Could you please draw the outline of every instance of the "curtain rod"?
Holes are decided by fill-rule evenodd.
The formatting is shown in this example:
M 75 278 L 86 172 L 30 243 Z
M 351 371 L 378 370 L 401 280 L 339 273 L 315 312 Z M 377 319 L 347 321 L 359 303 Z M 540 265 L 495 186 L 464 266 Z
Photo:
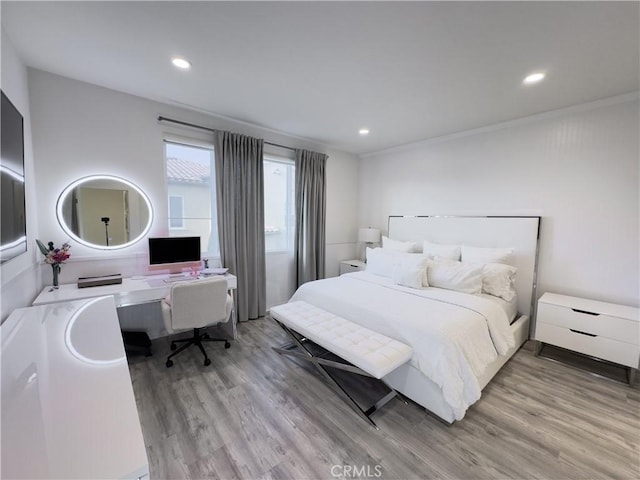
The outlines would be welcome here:
M 189 127 L 208 131 L 215 132 L 216 130 L 211 128 L 195 124 L 190 123 L 161 116 L 159 116 L 157 121 L 163 121 L 181 125 Z M 264 141 L 265 144 L 282 148 L 294 151 L 296 150 L 295 148 L 275 143 Z

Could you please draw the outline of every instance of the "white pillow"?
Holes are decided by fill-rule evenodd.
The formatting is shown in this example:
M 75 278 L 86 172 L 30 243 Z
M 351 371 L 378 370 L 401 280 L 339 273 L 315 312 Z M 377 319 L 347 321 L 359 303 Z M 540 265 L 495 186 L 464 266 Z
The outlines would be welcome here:
M 488 263 L 483 266 L 482 277 L 482 292 L 495 296 L 500 297 L 507 301 L 511 301 L 516 297 L 516 293 L 514 285 L 517 268 L 512 266 L 498 263 Z
M 392 280 L 395 284 L 418 289 L 428 286 L 427 279 L 427 267 L 428 257 L 421 255 L 402 255 L 397 257 L 397 261 L 394 265 L 392 275 Z
M 453 260 L 459 261 L 461 256 L 461 247 L 458 245 L 448 245 L 431 243 L 427 241 L 423 241 L 423 254 L 428 255 L 434 257 L 441 257 Z
M 421 252 L 419 243 L 415 242 L 394 240 L 389 238 L 385 236 L 382 236 L 382 248 L 389 250 L 400 252 L 411 253 L 417 253 Z
M 454 260 L 450 258 L 439 256 L 429 256 L 430 259 L 436 261 L 434 262 L 444 263 L 455 264 L 462 263 L 458 260 Z
M 459 291 L 464 293 L 477 294 L 482 292 L 482 279 L 483 265 L 477 265 L 458 262 L 445 261 L 445 262 L 430 260 L 427 269 L 429 286 Z
M 373 274 L 387 277 L 391 277 L 395 260 L 394 252 L 386 251 L 381 248 L 372 248 L 366 247 L 366 271 Z
M 513 256 L 514 250 L 513 248 L 494 248 L 474 247 L 463 245 L 462 248 L 462 261 L 467 262 L 483 264 L 492 263 L 496 263 L 512 265 L 514 260 Z
M 409 253 L 399 252 L 382 248 L 366 248 L 366 255 L 367 261 L 366 268 L 366 272 L 382 276 L 392 278 L 393 274 L 394 266 L 402 261 L 417 263 L 418 264 L 425 262 L 429 258 L 418 253 Z M 422 285 L 428 287 L 426 263 L 423 269 L 423 278 Z

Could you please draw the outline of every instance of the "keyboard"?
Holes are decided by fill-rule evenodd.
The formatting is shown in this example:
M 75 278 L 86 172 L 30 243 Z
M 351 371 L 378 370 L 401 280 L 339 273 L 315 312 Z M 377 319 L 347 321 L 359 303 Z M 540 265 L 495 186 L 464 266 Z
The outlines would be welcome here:
M 170 277 L 163 280 L 165 283 L 186 282 L 194 281 L 199 279 L 201 277 L 190 277 L 180 276 L 178 277 Z

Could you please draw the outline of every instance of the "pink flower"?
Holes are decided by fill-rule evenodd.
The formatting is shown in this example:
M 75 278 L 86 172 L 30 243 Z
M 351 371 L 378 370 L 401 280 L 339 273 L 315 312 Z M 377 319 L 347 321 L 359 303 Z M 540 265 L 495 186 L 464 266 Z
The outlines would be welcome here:
M 63 263 L 70 258 L 70 253 L 69 251 L 71 247 L 66 241 L 60 248 L 55 248 L 53 242 L 48 242 L 48 248 L 38 240 L 35 240 L 40 250 L 43 254 L 45 263 L 53 265 Z

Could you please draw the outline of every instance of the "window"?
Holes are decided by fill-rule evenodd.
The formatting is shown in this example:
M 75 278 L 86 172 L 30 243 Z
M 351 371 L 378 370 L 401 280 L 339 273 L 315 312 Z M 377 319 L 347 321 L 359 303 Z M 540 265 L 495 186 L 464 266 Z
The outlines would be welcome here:
M 184 216 L 184 197 L 177 195 L 169 195 L 169 229 L 185 229 Z
M 165 151 L 168 213 L 167 222 L 170 236 L 200 236 L 204 256 L 219 257 L 219 242 L 217 230 L 217 217 L 214 154 L 213 146 L 196 145 L 165 140 Z M 295 171 L 294 160 L 269 154 L 264 156 L 264 203 L 265 225 L 265 249 L 267 253 L 292 252 L 294 248 L 295 224 L 295 197 L 294 193 Z
M 170 236 L 200 236 L 203 256 L 219 256 L 219 243 L 217 231 L 217 220 L 214 157 L 213 147 L 199 146 L 165 141 L 166 176 L 168 200 L 168 224 Z
M 264 203 L 265 225 L 265 252 L 292 252 L 295 235 L 295 197 L 294 193 L 295 177 L 295 167 L 293 161 L 285 158 L 267 155 L 264 160 Z

